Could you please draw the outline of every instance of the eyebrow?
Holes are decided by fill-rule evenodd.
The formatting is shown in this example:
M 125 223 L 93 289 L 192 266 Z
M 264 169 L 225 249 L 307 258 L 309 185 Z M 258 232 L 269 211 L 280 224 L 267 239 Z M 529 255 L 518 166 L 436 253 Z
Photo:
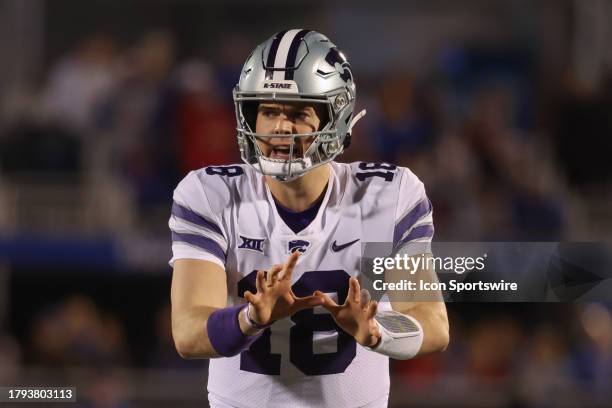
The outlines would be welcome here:
M 258 109 L 275 110 L 279 110 L 282 108 L 278 105 L 266 104 L 260 104 L 258 107 Z
M 258 109 L 259 110 L 281 110 L 283 109 L 281 105 L 271 104 L 259 104 Z M 290 106 L 291 106 L 290 110 L 295 111 L 299 111 L 310 110 L 315 111 L 314 107 L 307 105 Z

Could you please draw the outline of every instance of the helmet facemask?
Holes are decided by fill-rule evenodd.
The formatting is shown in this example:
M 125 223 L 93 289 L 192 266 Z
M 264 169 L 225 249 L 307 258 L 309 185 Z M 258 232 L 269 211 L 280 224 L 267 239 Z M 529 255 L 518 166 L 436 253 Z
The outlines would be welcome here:
M 236 91 L 234 97 L 236 104 L 238 138 L 242 160 L 246 163 L 251 165 L 262 174 L 272 176 L 282 181 L 292 181 L 302 176 L 308 171 L 328 162 L 343 151 L 343 144 L 334 125 L 338 116 L 327 99 L 299 98 L 279 97 L 275 95 L 240 95 Z M 293 102 L 319 104 L 321 109 L 315 109 L 321 121 L 318 129 L 314 132 L 295 134 L 264 134 L 255 132 L 258 104 L 262 102 L 285 103 Z M 264 141 L 271 138 L 289 138 L 289 158 L 283 159 L 269 157 L 262 150 L 257 140 Z M 304 139 L 312 139 L 309 145 L 305 144 Z M 303 146 L 307 149 L 301 153 L 299 146 Z

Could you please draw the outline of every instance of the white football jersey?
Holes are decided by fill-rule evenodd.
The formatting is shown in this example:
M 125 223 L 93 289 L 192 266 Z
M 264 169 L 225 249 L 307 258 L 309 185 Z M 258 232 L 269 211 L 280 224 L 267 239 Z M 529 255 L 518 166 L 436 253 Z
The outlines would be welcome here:
M 297 250 L 303 253 L 293 273 L 293 291 L 298 296 L 308 296 L 318 289 L 329 294 L 342 304 L 347 296 L 349 276 L 360 276 L 361 242 L 394 242 L 397 246 L 416 241 L 431 241 L 433 234 L 432 209 L 422 183 L 410 170 L 389 164 L 357 163 L 348 164 L 331 162 L 330 180 L 318 213 L 310 225 L 296 234 L 282 220 L 263 176 L 246 165 L 209 167 L 190 172 L 175 190 L 170 227 L 172 234 L 173 261 L 184 258 L 213 261 L 223 267 L 227 273 L 228 305 L 244 303 L 243 294 L 247 289 L 254 293 L 256 270 L 267 270 L 274 264 L 284 263 L 291 252 Z M 209 397 L 213 405 L 240 407 L 354 407 L 386 405 L 389 389 L 388 357 L 361 347 L 353 338 L 338 327 L 325 309 L 316 307 L 275 322 L 249 349 L 234 357 L 211 359 L 208 384 Z M 381 309 L 389 308 L 388 304 L 381 304 Z

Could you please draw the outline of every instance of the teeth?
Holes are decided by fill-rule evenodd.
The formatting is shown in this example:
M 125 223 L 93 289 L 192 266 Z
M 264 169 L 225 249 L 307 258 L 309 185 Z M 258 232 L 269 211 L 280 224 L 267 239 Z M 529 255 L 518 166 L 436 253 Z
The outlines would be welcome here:
M 276 158 L 284 160 L 288 160 L 291 153 L 291 146 L 287 145 L 277 145 L 279 146 L 274 146 L 272 152 L 272 157 L 276 157 Z M 293 151 L 293 157 L 299 157 L 300 153 L 300 149 L 296 146 L 294 146 Z

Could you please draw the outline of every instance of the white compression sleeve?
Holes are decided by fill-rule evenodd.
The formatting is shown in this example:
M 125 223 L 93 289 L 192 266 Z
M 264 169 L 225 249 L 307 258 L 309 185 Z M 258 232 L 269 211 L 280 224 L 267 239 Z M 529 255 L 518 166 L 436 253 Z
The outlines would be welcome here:
M 384 311 L 376 314 L 375 319 L 379 327 L 382 336 L 378 346 L 369 349 L 395 359 L 404 360 L 412 358 L 417 354 L 421 347 L 423 340 L 423 331 L 419 322 L 412 317 L 395 311 Z

